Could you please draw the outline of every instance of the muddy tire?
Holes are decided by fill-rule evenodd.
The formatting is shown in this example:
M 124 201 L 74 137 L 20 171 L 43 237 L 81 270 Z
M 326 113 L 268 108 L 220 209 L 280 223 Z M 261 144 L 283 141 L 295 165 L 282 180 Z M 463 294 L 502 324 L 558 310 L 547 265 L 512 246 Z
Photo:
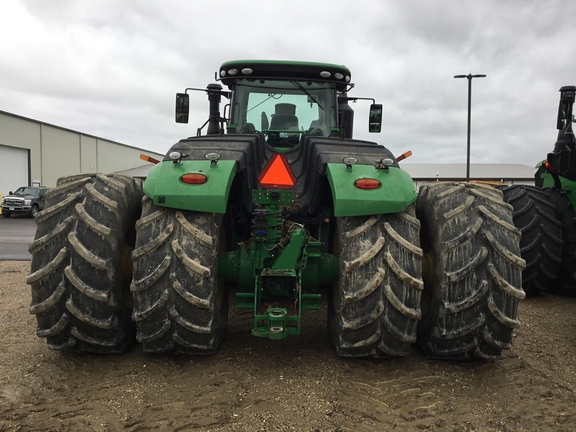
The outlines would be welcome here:
M 566 194 L 562 194 L 555 188 L 553 189 L 546 189 L 550 200 L 556 207 L 556 218 L 561 222 L 562 241 L 561 264 L 556 283 L 551 291 L 559 294 L 576 295 L 576 215 L 573 205 Z
M 135 327 L 130 318 L 131 301 L 129 288 L 132 270 L 130 255 L 134 242 L 135 234 L 134 225 L 139 216 L 142 192 L 141 182 L 125 176 L 93 174 L 60 179 L 57 186 L 46 193 L 47 206 L 36 217 L 37 229 L 35 239 L 28 248 L 32 256 L 31 272 L 27 279 L 32 291 L 30 311 L 37 319 L 37 335 L 46 338 L 50 349 L 68 349 L 78 352 L 105 353 L 121 353 L 134 341 Z
M 136 248 L 133 253 L 134 267 L 134 276 L 131 288 L 134 298 L 133 318 L 137 325 L 137 338 L 146 352 L 170 352 L 193 355 L 215 353 L 225 334 L 228 308 L 227 293 L 222 282 L 217 279 L 217 269 L 222 215 L 217 214 L 175 210 L 154 206 L 149 198 L 145 196 L 142 203 L 143 213 L 136 226 L 137 230 Z
M 415 216 L 415 206 L 411 205 L 406 212 L 396 214 L 337 218 L 337 222 L 340 263 L 340 278 L 329 299 L 329 317 L 328 326 L 331 340 L 338 355 L 346 357 L 369 357 L 382 358 L 407 355 L 416 339 L 417 322 L 420 318 L 420 300 L 423 283 L 421 276 L 422 252 L 419 242 L 420 223 Z
M 530 296 L 552 289 L 559 272 L 561 261 L 562 242 L 561 223 L 556 217 L 556 205 L 550 201 L 548 192 L 538 187 L 526 185 L 513 185 L 499 189 L 504 193 L 504 200 L 514 208 L 514 224 L 522 233 L 520 244 L 521 256 L 526 262 L 526 267 L 522 274 L 522 286 L 526 294 Z
M 456 360 L 479 358 L 488 360 L 499 358 L 503 349 L 511 348 L 513 330 L 519 326 L 518 315 L 518 303 L 526 296 L 521 287 L 521 273 L 526 263 L 521 257 L 519 244 L 521 233 L 513 224 L 513 208 L 503 201 L 501 192 L 491 187 L 468 183 L 441 183 L 421 186 L 417 205 L 417 214 L 422 224 L 422 246 L 424 250 L 424 288 L 422 304 L 423 316 L 418 327 L 418 342 L 428 357 Z

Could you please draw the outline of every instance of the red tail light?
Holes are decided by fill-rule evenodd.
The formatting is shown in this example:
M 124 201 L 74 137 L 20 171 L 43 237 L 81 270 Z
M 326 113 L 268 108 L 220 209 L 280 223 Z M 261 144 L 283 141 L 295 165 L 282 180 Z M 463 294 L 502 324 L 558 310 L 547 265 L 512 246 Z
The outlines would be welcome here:
M 181 179 L 184 183 L 191 184 L 202 184 L 206 183 L 207 179 L 206 175 L 193 173 L 187 173 L 189 174 L 184 174 L 181 178 Z
M 359 179 L 354 182 L 355 186 L 360 189 L 374 189 L 378 188 L 381 184 L 379 180 L 374 179 L 364 178 L 363 179 Z

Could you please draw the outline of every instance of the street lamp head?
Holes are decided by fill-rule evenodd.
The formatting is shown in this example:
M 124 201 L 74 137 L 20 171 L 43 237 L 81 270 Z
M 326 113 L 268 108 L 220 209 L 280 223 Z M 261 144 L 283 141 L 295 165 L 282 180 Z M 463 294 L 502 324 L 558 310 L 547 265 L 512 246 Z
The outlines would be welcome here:
M 454 78 L 466 78 L 470 79 L 475 78 L 483 78 L 487 76 L 484 74 L 469 74 L 467 75 L 455 75 Z

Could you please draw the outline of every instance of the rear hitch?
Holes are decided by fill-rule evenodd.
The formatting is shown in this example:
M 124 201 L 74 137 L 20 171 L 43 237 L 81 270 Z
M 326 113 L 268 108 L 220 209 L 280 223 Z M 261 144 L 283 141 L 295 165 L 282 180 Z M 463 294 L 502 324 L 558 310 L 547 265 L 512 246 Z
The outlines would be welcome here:
M 320 242 L 313 239 L 302 225 L 283 219 L 283 206 L 294 205 L 294 195 L 290 191 L 258 190 L 253 192 L 252 201 L 256 204 L 252 216 L 252 235 L 249 243 L 244 243 L 240 249 L 219 255 L 219 277 L 240 285 L 240 292 L 236 292 L 236 307 L 254 309 L 254 320 L 253 335 L 278 340 L 293 334 L 300 334 L 301 326 L 301 313 L 303 309 L 320 309 L 321 296 L 317 291 L 319 286 L 337 280 L 339 273 L 339 259 L 331 255 L 320 251 Z

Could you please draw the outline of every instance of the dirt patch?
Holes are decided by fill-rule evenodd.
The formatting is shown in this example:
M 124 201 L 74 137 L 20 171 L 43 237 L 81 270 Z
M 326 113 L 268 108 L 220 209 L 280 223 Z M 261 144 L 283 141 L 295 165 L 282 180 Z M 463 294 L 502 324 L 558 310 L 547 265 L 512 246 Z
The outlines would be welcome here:
M 542 430 L 571 431 L 576 423 L 576 299 L 547 295 L 521 302 L 520 317 L 524 325 L 515 334 L 513 349 L 496 362 L 455 363 L 427 360 L 416 347 L 407 358 L 380 361 L 338 358 L 326 339 L 326 310 L 305 313 L 302 336 L 275 342 L 250 336 L 251 312 L 231 311 L 227 338 L 218 354 L 210 357 L 194 358 L 144 354 L 138 346 L 120 356 L 105 356 L 64 354 L 48 350 L 44 340 L 35 336 L 35 318 L 28 313 L 30 290 L 25 281 L 30 262 L 0 262 L 0 335 L 2 342 L 0 353 L 0 431 L 339 431 L 426 430 L 449 431 L 523 431 Z

